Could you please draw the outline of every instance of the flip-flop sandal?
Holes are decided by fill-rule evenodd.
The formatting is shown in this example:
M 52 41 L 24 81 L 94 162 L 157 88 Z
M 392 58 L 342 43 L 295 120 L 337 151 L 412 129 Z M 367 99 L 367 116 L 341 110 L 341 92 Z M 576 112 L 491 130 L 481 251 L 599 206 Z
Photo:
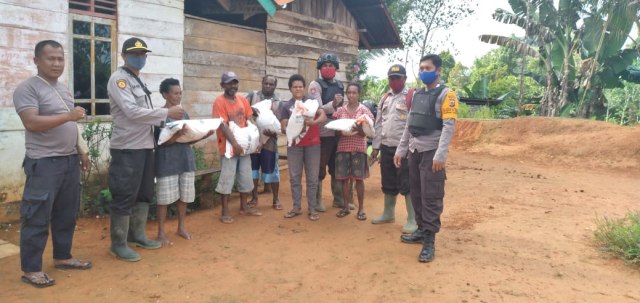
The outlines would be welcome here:
M 254 201 L 251 201 L 247 202 L 247 206 L 250 208 L 256 207 L 258 203 L 257 199 L 254 203 Z
M 221 222 L 226 224 L 230 224 L 234 222 L 234 219 L 230 216 L 221 216 L 220 219 Z
M 342 209 L 335 215 L 339 218 L 345 217 L 346 216 L 350 214 L 350 211 Z
M 52 286 L 55 284 L 55 280 L 52 279 L 45 273 L 40 274 L 36 275 L 29 276 L 23 275 L 20 279 L 25 283 L 30 284 L 35 287 L 40 288 L 42 288 Z M 39 283 L 35 281 L 39 279 L 44 279 L 45 281 L 46 282 Z
M 92 262 L 90 261 L 84 261 L 76 259 L 72 259 L 74 260 L 70 263 L 63 263 L 55 264 L 54 267 L 58 269 L 67 269 L 86 270 L 92 268 Z
M 318 213 L 309 213 L 308 218 L 309 216 L 309 220 L 314 221 L 320 220 L 319 219 L 320 217 Z
M 357 215 L 357 219 L 361 221 L 363 221 L 367 219 L 366 215 L 367 214 L 363 212 L 359 212 Z
M 247 210 L 241 210 L 240 213 L 241 215 L 252 216 L 263 216 L 261 215 L 263 214 L 256 209 L 250 208 Z
M 299 211 L 292 210 L 288 212 L 283 216 L 286 218 L 293 218 L 297 216 L 302 215 L 302 213 L 303 212 Z
M 273 202 L 272 208 L 275 210 L 283 210 L 283 209 L 282 205 L 278 202 L 274 203 Z

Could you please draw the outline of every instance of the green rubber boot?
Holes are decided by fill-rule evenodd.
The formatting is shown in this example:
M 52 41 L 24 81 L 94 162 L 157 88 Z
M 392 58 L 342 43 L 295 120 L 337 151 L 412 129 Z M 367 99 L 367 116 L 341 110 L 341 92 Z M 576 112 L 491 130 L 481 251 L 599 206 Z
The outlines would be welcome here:
M 132 245 L 140 247 L 147 249 L 157 249 L 161 247 L 161 243 L 157 241 L 151 240 L 146 237 L 146 226 L 149 208 L 149 203 L 137 203 L 133 208 L 130 223 L 129 233 L 127 241 Z
M 395 210 L 396 200 L 397 196 L 388 194 L 384 194 L 384 209 L 382 215 L 371 220 L 372 224 L 376 224 L 393 223 L 395 222 Z
M 318 182 L 318 186 L 316 203 L 315 210 L 319 212 L 326 212 L 326 209 L 323 203 L 322 196 L 322 180 L 319 180 Z
M 112 214 L 110 219 L 111 223 L 110 225 L 111 243 L 110 254 L 121 260 L 125 261 L 134 262 L 141 260 L 141 256 L 127 245 L 126 239 L 129 228 L 130 216 L 120 216 Z
M 412 203 L 410 195 L 404 195 L 405 199 L 407 212 L 407 221 L 405 225 L 404 225 L 402 229 L 402 233 L 406 234 L 410 234 L 416 231 L 418 228 L 417 224 L 415 220 L 415 212 Z
M 331 181 L 331 187 L 333 198 L 333 208 L 343 208 L 344 203 L 344 199 L 342 191 L 342 181 L 332 178 Z M 353 184 L 352 182 L 347 195 L 350 210 L 355 210 L 354 199 Z

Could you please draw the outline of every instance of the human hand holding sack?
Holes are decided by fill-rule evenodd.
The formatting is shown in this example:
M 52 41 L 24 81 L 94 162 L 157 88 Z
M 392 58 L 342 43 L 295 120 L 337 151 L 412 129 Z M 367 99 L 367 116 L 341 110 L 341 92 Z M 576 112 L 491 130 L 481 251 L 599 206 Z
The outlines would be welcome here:
M 255 104 L 251 107 L 258 111 L 258 115 L 256 119 L 256 125 L 260 131 L 260 143 L 264 144 L 269 140 L 269 136 L 264 134 L 265 130 L 269 132 L 274 133 L 277 135 L 281 134 L 281 125 L 279 121 L 271 109 L 272 107 L 272 99 L 266 99 Z
M 229 123 L 229 128 L 233 135 L 237 143 L 242 149 L 242 154 L 238 155 L 229 141 L 230 140 L 226 140 L 226 148 L 225 157 L 230 158 L 237 156 L 246 155 L 257 152 L 260 147 L 260 133 L 257 127 L 251 122 L 247 121 L 247 126 L 243 128 L 239 127 L 235 122 L 231 121 Z

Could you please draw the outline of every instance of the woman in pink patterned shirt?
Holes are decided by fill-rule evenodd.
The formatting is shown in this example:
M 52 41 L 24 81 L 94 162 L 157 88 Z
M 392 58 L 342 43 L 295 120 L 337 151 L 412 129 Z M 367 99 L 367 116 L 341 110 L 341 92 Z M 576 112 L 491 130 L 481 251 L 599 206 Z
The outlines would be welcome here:
M 354 130 L 355 134 L 350 135 L 337 132 L 339 138 L 335 163 L 335 171 L 336 179 L 342 182 L 343 195 L 346 202 L 351 184 L 355 179 L 358 202 L 358 208 L 357 219 L 363 221 L 367 218 L 363 209 L 364 195 L 364 179 L 369 178 L 369 166 L 367 162 L 367 143 L 365 134 L 363 130 L 363 123 L 367 123 L 366 120 L 360 120 L 366 116 L 373 121 L 374 117 L 368 108 L 360 103 L 360 96 L 362 89 L 361 85 L 357 83 L 350 83 L 347 87 L 346 92 L 348 103 L 337 109 L 333 115 L 334 119 L 357 119 L 363 122 L 357 124 Z M 348 202 L 345 206 L 335 215 L 340 218 L 347 216 L 350 212 Z

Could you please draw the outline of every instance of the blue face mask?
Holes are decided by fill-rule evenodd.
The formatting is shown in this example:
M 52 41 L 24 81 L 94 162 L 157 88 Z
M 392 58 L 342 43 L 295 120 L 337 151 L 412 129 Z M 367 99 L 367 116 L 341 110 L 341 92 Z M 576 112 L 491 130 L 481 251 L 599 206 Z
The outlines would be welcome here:
M 146 56 L 136 56 L 130 55 L 126 57 L 126 65 L 134 69 L 139 70 L 140 70 L 145 66 L 146 62 Z
M 429 85 L 436 81 L 439 75 L 438 75 L 436 71 L 428 72 L 427 72 L 421 71 L 423 72 L 419 72 L 419 77 L 422 82 L 427 85 Z

